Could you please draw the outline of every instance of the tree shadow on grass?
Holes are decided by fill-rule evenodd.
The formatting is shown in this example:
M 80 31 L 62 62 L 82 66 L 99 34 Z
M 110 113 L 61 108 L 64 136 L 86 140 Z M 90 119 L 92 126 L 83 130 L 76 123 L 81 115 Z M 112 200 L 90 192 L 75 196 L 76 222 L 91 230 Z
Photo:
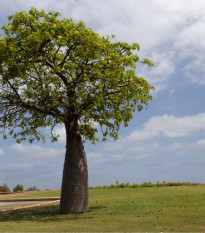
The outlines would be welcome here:
M 32 221 L 43 222 L 58 221 L 71 220 L 75 220 L 90 219 L 94 217 L 93 213 L 95 210 L 105 208 L 101 206 L 92 206 L 89 208 L 89 212 L 84 214 L 65 214 L 67 215 L 60 214 L 59 209 L 59 204 L 52 204 L 54 205 L 44 206 L 40 206 L 26 209 L 22 209 L 4 212 L 0 212 L 0 222 L 21 221 Z

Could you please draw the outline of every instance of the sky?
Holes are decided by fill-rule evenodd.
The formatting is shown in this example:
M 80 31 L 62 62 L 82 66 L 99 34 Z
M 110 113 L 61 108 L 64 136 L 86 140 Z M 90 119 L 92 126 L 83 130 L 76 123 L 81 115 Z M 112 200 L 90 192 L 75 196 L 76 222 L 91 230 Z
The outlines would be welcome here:
M 52 10 L 60 12 L 62 17 L 71 18 L 76 22 L 83 20 L 87 26 L 103 36 L 115 34 L 116 40 L 131 43 L 137 42 L 140 46 L 139 57 L 151 59 L 155 66 L 151 68 L 145 68 L 145 66 L 137 66 L 136 74 L 143 77 L 151 84 L 156 87 L 153 98 L 147 109 L 134 113 L 128 127 L 121 127 L 118 141 L 108 140 L 108 142 L 94 145 L 89 142 L 84 143 L 88 160 L 89 186 L 114 184 L 117 180 L 121 182 L 137 183 L 162 181 L 189 182 L 205 183 L 205 91 L 205 0 L 199 0 L 111 0 L 0 0 L 0 27 L 8 23 L 7 16 L 23 10 L 28 11 L 32 6 L 47 11 Z M 0 137 L 0 185 L 6 182 L 11 189 L 18 184 L 23 184 L 25 189 L 34 185 L 41 190 L 48 189 L 60 189 L 65 151 L 65 129 L 59 126 L 55 129 L 61 136 L 57 143 L 48 142 L 44 144 L 40 142 L 18 144 L 11 138 L 5 141 Z

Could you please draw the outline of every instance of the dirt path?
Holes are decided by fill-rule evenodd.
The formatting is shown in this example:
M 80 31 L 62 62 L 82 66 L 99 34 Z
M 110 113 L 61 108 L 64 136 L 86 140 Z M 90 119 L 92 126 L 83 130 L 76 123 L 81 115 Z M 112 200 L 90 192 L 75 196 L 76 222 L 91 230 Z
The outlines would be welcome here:
M 0 215 L 3 211 L 4 212 L 11 210 L 15 210 L 25 208 L 29 208 L 39 206 L 43 204 L 56 203 L 60 200 L 55 200 L 53 201 L 28 201 L 12 202 L 0 202 Z

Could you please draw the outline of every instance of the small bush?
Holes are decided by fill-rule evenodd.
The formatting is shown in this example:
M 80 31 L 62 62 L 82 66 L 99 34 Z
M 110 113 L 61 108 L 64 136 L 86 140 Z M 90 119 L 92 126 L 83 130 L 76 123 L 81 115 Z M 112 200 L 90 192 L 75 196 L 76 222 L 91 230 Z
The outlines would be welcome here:
M 134 188 L 139 188 L 141 186 L 137 184 L 133 184 L 129 187 Z
M 0 188 L 0 192 L 5 192 L 3 193 L 11 192 L 11 191 L 7 184 L 5 182 L 2 187 L 1 185 Z
M 25 190 L 28 191 L 38 191 L 40 190 L 36 188 L 38 187 L 35 186 L 31 187 Z
M 117 186 L 120 188 L 125 188 L 127 186 L 123 183 L 121 183 Z
M 13 192 L 23 192 L 24 190 L 24 189 L 23 185 L 18 184 L 18 186 L 17 184 L 15 188 L 13 188 Z
M 153 187 L 153 185 L 150 181 L 149 183 L 145 182 L 141 184 L 140 187 Z

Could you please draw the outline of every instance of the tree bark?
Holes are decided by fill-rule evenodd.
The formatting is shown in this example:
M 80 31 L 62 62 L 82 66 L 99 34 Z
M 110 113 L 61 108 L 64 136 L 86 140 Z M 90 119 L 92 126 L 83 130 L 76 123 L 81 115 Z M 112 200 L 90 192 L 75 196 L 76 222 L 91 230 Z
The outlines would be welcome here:
M 87 164 L 87 160 L 82 140 L 79 130 L 77 120 L 69 123 L 65 123 L 66 133 L 66 150 L 64 166 L 61 193 L 60 209 L 60 213 L 64 214 L 77 213 L 84 213 L 88 212 L 88 177 Z

